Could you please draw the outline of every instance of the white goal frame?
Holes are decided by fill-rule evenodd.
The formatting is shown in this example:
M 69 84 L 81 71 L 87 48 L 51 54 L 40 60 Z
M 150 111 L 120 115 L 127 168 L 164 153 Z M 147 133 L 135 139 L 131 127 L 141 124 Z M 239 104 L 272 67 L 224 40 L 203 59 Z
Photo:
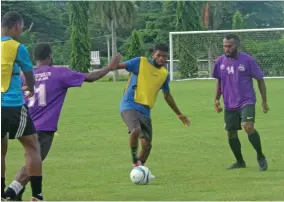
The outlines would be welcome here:
M 198 31 L 183 31 L 173 32 L 169 32 L 169 52 L 170 56 L 169 60 L 169 64 L 170 80 L 173 81 L 173 67 L 174 63 L 173 52 L 173 35 L 178 35 L 193 34 L 197 34 L 216 33 L 227 33 L 254 32 L 259 32 L 278 31 L 284 31 L 284 28 L 265 28 L 261 29 L 244 29 L 226 30 L 216 30 Z M 190 78 L 192 79 L 183 79 L 183 81 L 186 80 L 197 80 L 210 79 L 214 79 L 212 78 L 198 78 L 194 79 Z M 277 77 L 264 77 L 267 78 L 284 78 L 284 77 L 279 76 Z

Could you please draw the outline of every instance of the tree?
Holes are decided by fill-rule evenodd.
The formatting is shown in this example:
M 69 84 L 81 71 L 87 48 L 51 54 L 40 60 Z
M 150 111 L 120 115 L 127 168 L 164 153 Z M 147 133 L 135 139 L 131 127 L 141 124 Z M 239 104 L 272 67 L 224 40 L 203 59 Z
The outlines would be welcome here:
M 70 14 L 71 36 L 72 47 L 71 58 L 71 68 L 75 69 L 78 71 L 84 72 L 88 72 L 88 68 L 90 67 L 90 57 L 91 45 L 88 24 L 89 26 L 88 15 L 88 9 L 89 3 L 85 1 L 79 1 L 77 2 L 73 1 L 69 3 L 70 7 Z
M 35 38 L 36 40 L 35 34 L 29 30 L 27 30 L 23 32 L 20 37 L 19 42 L 23 44 L 25 44 L 26 47 L 30 55 L 33 56 L 33 45 L 35 42 Z M 32 56 L 31 58 L 33 58 Z
M 245 22 L 245 27 L 248 28 L 258 28 L 277 27 L 281 27 L 283 20 L 283 8 L 282 4 L 284 4 L 280 1 L 261 1 L 257 2 L 251 1 L 243 1 L 241 2 L 237 2 L 237 6 L 239 11 L 243 14 Z
M 95 2 L 91 3 L 92 14 L 93 12 L 95 16 L 99 15 L 102 25 L 106 25 L 110 30 L 111 31 L 112 43 L 112 56 L 116 55 L 117 51 L 117 28 L 120 27 L 129 25 L 132 21 L 134 16 L 135 10 L 135 6 L 133 2 L 129 1 L 99 1 Z M 115 70 L 113 81 L 116 81 L 118 76 L 118 72 L 116 71 Z
M 131 39 L 130 46 L 129 45 L 127 57 L 129 59 L 140 56 L 143 54 L 143 47 L 141 38 L 139 32 L 137 30 L 133 30 L 131 35 Z
M 234 14 L 233 18 L 233 22 L 232 27 L 234 29 L 244 29 L 244 20 L 242 14 L 238 11 Z
M 182 1 L 178 1 L 177 3 L 176 18 L 176 30 L 179 31 L 190 31 L 190 30 L 194 31 L 202 29 L 201 25 L 201 21 L 199 9 L 197 2 Z M 181 76 L 185 78 L 192 77 L 196 75 L 198 71 L 197 60 L 197 58 L 195 54 L 195 50 L 193 49 L 191 44 L 188 44 L 188 39 L 186 35 L 183 35 L 178 37 L 176 42 L 178 46 L 176 51 L 179 56 L 180 62 L 180 68 Z M 187 14 L 190 13 L 190 15 Z

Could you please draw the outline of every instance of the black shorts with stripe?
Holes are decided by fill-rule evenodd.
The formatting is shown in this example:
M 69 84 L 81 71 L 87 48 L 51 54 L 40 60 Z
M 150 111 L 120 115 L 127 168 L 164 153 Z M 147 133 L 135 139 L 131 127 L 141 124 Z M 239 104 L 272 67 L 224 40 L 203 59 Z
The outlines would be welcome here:
M 7 135 L 10 139 L 17 139 L 23 136 L 26 136 L 35 134 L 36 132 L 34 125 L 29 115 L 27 106 L 26 105 L 22 105 L 24 106 L 12 107 L 1 106 L 1 138 L 3 138 Z

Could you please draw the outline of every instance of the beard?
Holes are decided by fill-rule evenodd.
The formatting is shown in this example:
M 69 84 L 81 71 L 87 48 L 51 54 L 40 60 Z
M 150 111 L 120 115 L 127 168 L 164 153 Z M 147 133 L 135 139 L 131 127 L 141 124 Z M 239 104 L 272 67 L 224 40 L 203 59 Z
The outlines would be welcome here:
M 238 53 L 237 49 L 236 51 L 235 49 L 232 53 L 226 54 L 225 55 L 229 58 L 236 58 L 236 57 Z
M 154 59 L 153 58 L 153 63 L 155 67 L 159 68 L 163 66 L 163 65 L 158 64 L 156 60 Z

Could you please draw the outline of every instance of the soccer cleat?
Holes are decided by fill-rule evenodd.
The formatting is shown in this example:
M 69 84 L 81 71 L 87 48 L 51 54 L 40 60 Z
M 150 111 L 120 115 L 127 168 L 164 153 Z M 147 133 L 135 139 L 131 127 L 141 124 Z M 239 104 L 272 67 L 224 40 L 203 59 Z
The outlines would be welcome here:
M 35 198 L 37 197 L 32 197 L 31 202 L 38 201 L 43 201 L 43 199 Z
M 260 171 L 266 171 L 268 168 L 268 164 L 266 158 L 260 158 L 259 160 L 258 158 L 259 170 Z
M 138 162 L 132 164 L 133 169 L 134 168 L 138 166 L 142 166 L 142 164 L 140 160 L 136 161 Z
M 155 176 L 151 174 L 150 177 L 151 180 L 157 178 Z
M 23 188 L 15 198 L 13 198 L 13 201 L 23 201 L 22 198 L 23 194 L 25 191 L 25 185 Z
M 35 195 L 38 197 L 33 196 L 31 200 L 31 202 L 34 201 L 43 201 L 44 199 L 43 200 L 43 196 L 44 195 L 40 194 Z
M 227 170 L 235 169 L 246 168 L 246 163 L 244 162 L 237 162 L 233 163 L 229 168 L 228 166 Z

